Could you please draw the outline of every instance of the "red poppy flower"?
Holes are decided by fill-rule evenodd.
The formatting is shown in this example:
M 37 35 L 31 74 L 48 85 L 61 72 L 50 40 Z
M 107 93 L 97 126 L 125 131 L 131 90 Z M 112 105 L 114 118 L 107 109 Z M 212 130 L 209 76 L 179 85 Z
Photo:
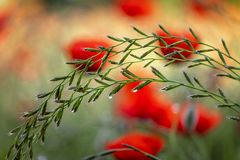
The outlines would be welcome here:
M 3 42 L 4 42 L 4 41 L 9 34 L 11 29 L 11 27 L 9 27 L 10 18 L 11 18 L 13 12 L 11 11 L 14 11 L 10 8 L 7 8 L 3 10 L 0 10 L 0 43 Z
M 125 146 L 123 146 L 123 144 L 127 144 L 131 146 L 135 147 L 143 151 L 153 155 L 156 155 L 163 149 L 164 145 L 164 140 L 160 137 L 155 135 L 138 132 L 133 132 L 135 133 L 130 133 L 123 136 L 107 144 L 106 147 L 108 149 L 117 149 L 128 148 Z M 141 153 L 140 153 L 136 151 L 131 150 L 127 151 L 122 151 L 116 152 L 113 154 L 116 159 L 119 160 L 149 160 L 149 158 L 148 158 Z
M 206 134 L 215 128 L 221 123 L 222 117 L 221 113 L 215 110 L 207 108 L 200 104 L 196 104 L 195 106 L 192 106 L 188 104 L 185 106 L 184 106 L 180 113 L 178 123 L 178 131 L 181 133 L 185 134 L 192 133 L 192 132 L 200 135 Z
M 186 58 L 190 58 L 192 55 L 192 50 L 191 46 L 189 46 L 186 42 L 182 42 L 175 45 L 171 47 L 166 48 L 165 44 L 160 41 L 159 42 L 160 46 L 162 47 L 161 50 L 163 55 L 167 55 L 174 52 L 179 51 L 180 51 L 181 55 L 177 54 L 175 54 L 172 56 L 171 57 L 173 58 L 182 59 L 182 55 Z M 162 37 L 162 39 L 168 44 L 166 45 L 170 45 L 180 41 L 184 40 L 184 38 L 189 40 L 193 48 L 196 49 L 199 47 L 199 44 L 198 44 L 196 39 L 195 38 L 192 34 L 187 32 L 188 33 L 179 33 L 171 32 L 171 36 L 172 35 L 175 37 L 171 37 L 166 33 L 162 31 L 159 31 L 157 34 Z M 181 50 L 185 50 L 186 51 L 181 51 Z
M 0 33 L 3 29 L 4 31 L 4 27 L 5 28 L 10 17 L 9 13 L 7 12 L 0 12 Z
M 138 17 L 145 16 L 151 14 L 151 13 L 153 9 L 153 4 L 152 0 L 119 0 L 118 2 L 118 6 L 124 14 L 125 13 L 127 16 L 132 17 Z
M 173 104 L 167 101 L 168 102 L 161 102 L 160 104 L 166 104 L 164 105 L 159 105 L 157 109 L 155 109 L 155 114 L 156 115 L 152 116 L 153 123 L 154 121 L 156 125 L 157 124 L 160 127 L 166 129 L 171 129 L 173 126 L 176 120 L 176 113 L 173 112 Z M 166 100 L 163 98 L 162 98 L 162 101 Z
M 222 1 L 220 0 L 189 0 L 189 5 L 192 10 L 192 11 L 201 16 L 203 16 L 208 15 L 209 11 L 210 11 L 215 7 Z
M 94 48 L 98 49 L 100 47 L 104 47 L 106 48 L 110 46 L 107 42 L 100 40 L 92 40 L 88 39 L 90 40 L 81 40 L 73 41 L 69 46 L 67 50 L 68 50 L 69 57 L 73 60 L 86 60 L 92 57 L 92 60 L 94 64 L 88 68 L 88 71 L 91 72 L 96 72 L 99 68 L 102 63 L 102 61 L 101 60 L 106 53 L 105 51 L 100 53 L 98 52 L 88 51 L 84 49 L 87 48 Z M 85 66 L 83 66 L 79 68 L 81 69 Z
M 117 109 L 117 113 L 122 116 L 128 119 L 146 119 L 151 120 L 158 124 L 160 126 L 166 128 L 171 128 L 174 116 L 171 110 L 172 105 L 168 99 L 167 101 L 167 98 L 160 94 L 156 90 L 157 87 L 153 84 L 148 85 L 136 92 L 131 91 L 142 82 L 134 82 L 129 84 L 128 84 L 115 96 L 115 100 L 114 102 Z

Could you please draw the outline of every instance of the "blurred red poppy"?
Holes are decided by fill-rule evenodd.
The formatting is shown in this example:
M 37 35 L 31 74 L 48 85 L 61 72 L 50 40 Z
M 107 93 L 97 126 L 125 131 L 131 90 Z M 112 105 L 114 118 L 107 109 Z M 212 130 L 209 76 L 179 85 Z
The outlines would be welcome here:
M 68 51 L 68 56 L 73 60 L 86 60 L 92 57 L 92 62 L 93 60 L 94 64 L 88 68 L 89 73 L 90 72 L 96 72 L 99 68 L 102 63 L 102 59 L 106 53 L 105 51 L 100 53 L 98 52 L 84 50 L 87 48 L 94 48 L 99 49 L 99 47 L 103 47 L 107 48 L 111 45 L 106 42 L 106 41 L 94 39 L 90 39 L 86 40 L 77 40 L 72 42 L 67 49 Z M 84 68 L 86 66 L 81 66 L 80 69 Z M 76 66 L 77 68 L 77 65 Z
M 0 33 L 3 29 L 4 31 L 4 27 L 5 28 L 10 17 L 9 13 L 1 11 L 0 14 Z
M 154 121 L 156 125 L 157 124 L 160 128 L 161 127 L 165 129 L 171 129 L 173 126 L 176 120 L 176 113 L 173 112 L 173 104 L 168 101 L 162 97 L 161 100 L 160 102 L 159 100 L 159 104 L 166 104 L 164 105 L 159 105 L 157 109 L 155 109 L 155 114 L 156 115 L 152 116 L 153 123 Z
M 209 11 L 214 10 L 212 9 L 216 8 L 217 4 L 218 6 L 220 2 L 221 3 L 222 0 L 189 0 L 189 5 L 192 10 L 192 11 L 201 16 L 205 16 L 208 15 Z
M 170 32 L 173 37 L 171 37 L 166 33 L 163 31 L 159 31 L 157 34 L 162 37 L 162 39 L 168 44 L 166 45 L 173 45 L 173 46 L 169 47 L 166 47 L 164 43 L 160 41 L 159 42 L 161 49 L 163 55 L 167 55 L 175 52 L 179 52 L 182 54 L 175 54 L 169 57 L 170 58 L 183 59 L 182 55 L 183 56 L 186 58 L 190 58 L 193 54 L 192 53 L 192 46 L 195 50 L 196 49 L 199 47 L 199 44 L 196 39 L 192 34 L 188 32 L 186 33 L 182 33 Z M 185 42 L 182 42 L 185 38 L 186 39 L 190 41 L 191 46 Z M 176 45 L 174 45 L 172 44 L 174 44 L 177 43 Z M 178 43 L 177 42 L 181 42 L 180 43 Z
M 10 28 L 12 27 L 9 27 L 9 23 L 12 15 L 12 9 L 8 8 L 7 8 L 3 10 L 0 10 L 0 43 L 5 41 L 5 40 L 9 34 L 10 32 Z
M 166 128 L 171 128 L 174 116 L 173 117 L 173 112 L 171 111 L 172 107 L 172 103 L 164 96 L 159 93 L 156 89 L 157 88 L 154 84 L 150 84 L 148 85 L 136 92 L 131 91 L 142 82 L 134 82 L 129 84 L 128 84 L 115 96 L 115 100 L 114 103 L 117 109 L 117 113 L 122 116 L 128 119 L 145 119 L 152 120 L 160 126 Z
M 163 149 L 164 145 L 164 141 L 161 137 L 156 135 L 143 133 L 139 132 L 132 132 L 134 133 L 129 133 L 121 137 L 120 137 L 113 141 L 107 144 L 106 147 L 108 149 L 117 149 L 128 148 L 125 146 L 123 146 L 123 144 L 127 144 L 131 146 L 135 147 L 143 151 L 153 155 L 156 155 Z M 131 150 L 127 151 L 115 152 L 113 155 L 118 160 L 150 160 L 144 155 L 136 151 Z
M 180 112 L 179 116 L 178 125 L 178 131 L 183 134 L 196 133 L 196 134 L 203 135 L 208 133 L 215 128 L 220 125 L 220 124 L 222 120 L 222 115 L 219 111 L 208 108 L 200 104 L 192 105 L 188 104 L 185 104 Z
M 152 0 L 118 0 L 118 6 L 120 10 L 128 16 L 131 17 L 140 17 L 144 16 L 149 15 L 152 13 L 153 8 L 153 4 Z

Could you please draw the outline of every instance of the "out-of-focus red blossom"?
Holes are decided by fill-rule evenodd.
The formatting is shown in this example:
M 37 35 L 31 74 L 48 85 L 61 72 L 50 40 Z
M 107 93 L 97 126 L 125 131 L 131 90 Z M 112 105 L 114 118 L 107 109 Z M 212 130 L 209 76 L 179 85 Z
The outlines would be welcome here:
M 1 10 L 0 13 L 0 42 L 4 41 L 7 36 L 8 36 L 9 32 L 8 22 L 9 22 L 11 16 L 12 10 L 13 9 L 4 9 L 6 10 Z
M 219 126 L 222 120 L 222 115 L 219 111 L 212 109 L 211 109 L 200 104 L 197 104 L 193 107 L 195 107 L 194 115 L 195 119 L 194 120 L 193 126 L 189 131 L 189 129 L 186 125 L 186 119 L 188 115 L 190 108 L 190 104 L 186 103 L 185 106 L 182 107 L 182 109 L 179 114 L 178 126 L 177 128 L 179 133 L 184 134 L 197 133 L 195 134 L 203 135 L 208 133 L 214 129 L 218 126 Z
M 74 41 L 67 47 L 68 53 L 68 58 L 69 56 L 71 60 L 86 60 L 92 57 L 93 57 L 92 60 L 94 63 L 91 67 L 88 68 L 88 72 L 96 72 L 99 68 L 102 63 L 101 58 L 103 58 L 106 53 L 105 51 L 100 53 L 98 52 L 88 51 L 84 49 L 87 48 L 94 48 L 98 49 L 100 47 L 104 47 L 106 48 L 110 46 L 111 45 L 107 42 L 103 40 L 97 39 L 86 39 L 88 40 L 81 39 L 83 40 L 78 40 Z M 79 68 L 81 69 L 85 67 L 83 66 Z
M 153 1 L 151 0 L 118 0 L 118 6 L 120 10 L 128 16 L 131 17 L 139 17 L 146 16 L 151 14 L 153 10 Z
M 9 13 L 2 11 L 0 11 L 0 32 L 5 28 L 7 23 L 9 19 L 9 15 L 10 17 Z
M 159 93 L 156 89 L 157 88 L 154 84 L 150 84 L 148 85 L 136 92 L 131 91 L 142 82 L 132 82 L 134 83 L 130 83 L 123 87 L 123 89 L 115 96 L 115 100 L 114 103 L 116 107 L 117 113 L 118 114 L 128 119 L 146 119 L 154 121 L 157 124 L 162 127 L 167 129 L 171 128 L 173 122 L 174 116 L 174 115 L 171 109 L 172 109 L 172 104 L 166 97 Z
M 32 54 L 27 48 L 23 47 L 24 48 L 19 49 L 14 56 L 10 59 L 8 63 L 10 66 L 9 65 L 10 70 L 14 73 L 20 78 L 24 80 L 32 81 L 37 79 L 39 75 L 39 72 L 43 69 L 42 66 L 43 66 L 40 61 L 39 58 Z
M 106 145 L 106 148 L 110 150 L 113 149 L 117 149 L 128 148 L 125 146 L 123 146 L 123 144 L 127 144 L 135 147 L 143 151 L 153 155 L 156 155 L 163 149 L 164 145 L 164 141 L 161 137 L 156 135 L 138 132 L 132 132 L 134 133 L 129 133 L 123 136 L 118 138 L 115 140 L 111 142 Z M 116 159 L 119 160 L 150 160 L 146 156 L 141 153 L 134 151 L 131 150 L 127 151 L 122 151 L 116 152 L 113 154 Z
M 168 102 L 161 102 L 167 104 L 166 107 L 162 107 L 160 105 L 156 111 L 155 117 L 154 115 L 152 118 L 153 122 L 154 122 L 160 127 L 162 127 L 166 129 L 171 129 L 173 126 L 176 120 L 176 114 L 177 113 L 173 112 L 173 104 Z M 164 99 L 163 97 L 161 101 L 164 101 Z
M 209 15 L 209 13 L 208 15 L 209 11 L 213 10 L 214 8 L 215 7 L 220 4 L 223 0 L 189 0 L 189 5 L 192 11 L 200 16 L 204 16 Z
M 199 47 L 199 44 L 194 36 L 190 33 L 189 32 L 183 33 L 169 32 L 175 37 L 170 37 L 168 34 L 161 30 L 157 32 L 158 36 L 161 36 L 164 41 L 169 45 L 170 45 L 179 41 L 184 40 L 184 38 L 188 39 L 195 50 L 196 49 Z M 172 47 L 165 48 L 167 47 L 160 41 L 159 42 L 160 46 L 162 47 L 161 50 L 163 55 L 167 55 L 174 52 L 182 50 L 182 49 L 187 50 L 180 53 L 186 58 L 190 58 L 192 55 L 192 50 L 190 46 L 185 42 L 179 43 Z M 171 57 L 173 58 L 182 59 L 181 55 L 177 54 L 176 54 Z M 180 38 L 177 38 L 178 37 Z M 188 52 L 189 51 L 191 52 Z

